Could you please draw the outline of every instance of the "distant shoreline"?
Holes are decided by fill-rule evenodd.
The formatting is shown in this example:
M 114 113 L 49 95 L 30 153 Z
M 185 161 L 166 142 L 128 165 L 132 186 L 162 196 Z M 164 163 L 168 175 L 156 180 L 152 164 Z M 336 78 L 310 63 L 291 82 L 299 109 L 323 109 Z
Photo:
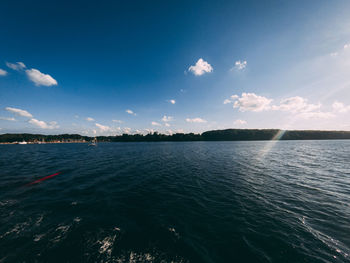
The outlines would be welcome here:
M 126 134 L 111 136 L 96 136 L 97 142 L 137 142 L 180 141 L 258 141 L 281 140 L 323 140 L 350 139 L 350 131 L 333 131 L 311 130 L 290 130 L 268 129 L 228 129 L 224 130 L 215 130 L 203 132 L 202 134 L 186 133 L 177 133 L 170 135 L 161 134 L 156 132 L 145 135 L 139 134 Z M 40 134 L 15 133 L 0 134 L 0 144 L 25 144 L 66 143 L 87 143 L 92 141 L 95 137 L 84 136 L 77 134 L 46 135 Z

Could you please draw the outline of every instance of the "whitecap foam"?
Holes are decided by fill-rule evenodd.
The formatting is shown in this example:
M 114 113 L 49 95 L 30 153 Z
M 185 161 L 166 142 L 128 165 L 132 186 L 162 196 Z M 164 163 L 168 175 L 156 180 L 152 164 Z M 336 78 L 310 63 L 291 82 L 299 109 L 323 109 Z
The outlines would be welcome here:
M 61 226 L 57 227 L 55 231 L 59 233 L 58 234 L 54 239 L 50 240 L 55 243 L 60 241 L 64 238 L 66 234 L 69 230 L 71 226 L 67 225 L 59 225 Z
M 35 235 L 33 240 L 36 242 L 40 241 L 46 234 L 37 234 L 39 235 Z
M 41 223 L 44 217 L 44 215 L 40 215 L 35 224 L 37 226 L 39 226 Z
M 175 228 L 168 228 L 168 229 L 172 234 L 173 232 L 173 235 L 177 238 L 181 237 L 180 236 L 179 233 L 177 233 Z
M 114 243 L 116 236 L 117 235 L 112 235 L 114 236 L 108 236 L 106 237 L 102 240 L 96 242 L 99 243 L 101 245 L 99 249 L 99 253 L 102 254 L 106 253 L 106 254 L 110 256 L 112 252 L 112 247 Z
M 28 225 L 29 227 L 29 223 L 28 222 L 24 222 L 22 223 L 17 223 L 14 227 L 14 228 L 8 231 L 2 235 L 0 235 L 0 238 L 2 238 L 10 234 L 15 233 L 17 235 L 23 231 Z
M 72 220 L 77 223 L 81 221 L 82 219 L 80 217 L 76 217 Z

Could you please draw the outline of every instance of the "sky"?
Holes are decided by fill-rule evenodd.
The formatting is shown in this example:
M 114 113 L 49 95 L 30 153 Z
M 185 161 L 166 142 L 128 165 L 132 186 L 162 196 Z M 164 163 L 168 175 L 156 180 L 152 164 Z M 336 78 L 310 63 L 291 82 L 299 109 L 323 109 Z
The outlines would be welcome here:
M 254 128 L 350 130 L 350 2 L 314 0 L 303 1 L 102 1 L 11 1 L 3 0 L 0 6 L 0 133 L 34 133 L 49 134 L 76 133 L 84 135 L 113 135 L 125 133 L 145 133 L 157 131 L 163 133 L 189 132 L 200 133 L 207 130 L 234 128 Z

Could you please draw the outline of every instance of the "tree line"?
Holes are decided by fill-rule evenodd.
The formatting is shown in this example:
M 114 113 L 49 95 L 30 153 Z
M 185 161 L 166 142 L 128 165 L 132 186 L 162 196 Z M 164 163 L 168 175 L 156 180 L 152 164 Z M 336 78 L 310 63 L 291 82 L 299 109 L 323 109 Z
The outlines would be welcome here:
M 315 140 L 338 139 L 350 139 L 350 131 L 332 131 L 310 130 L 290 130 L 268 129 L 228 129 L 224 130 L 215 130 L 203 132 L 202 134 L 186 133 L 177 133 L 170 135 L 162 134 L 157 132 L 151 133 L 145 135 L 141 134 L 126 134 L 111 136 L 98 136 L 96 137 L 99 142 L 146 142 L 169 141 L 242 141 L 265 140 L 273 140 L 277 139 L 282 140 Z M 94 137 L 84 136 L 77 134 L 44 135 L 40 134 L 29 134 L 27 133 L 13 134 L 8 133 L 0 135 L 0 142 L 4 143 L 8 142 L 9 143 L 25 141 L 29 142 L 42 141 L 49 142 L 62 141 L 60 142 L 92 141 Z

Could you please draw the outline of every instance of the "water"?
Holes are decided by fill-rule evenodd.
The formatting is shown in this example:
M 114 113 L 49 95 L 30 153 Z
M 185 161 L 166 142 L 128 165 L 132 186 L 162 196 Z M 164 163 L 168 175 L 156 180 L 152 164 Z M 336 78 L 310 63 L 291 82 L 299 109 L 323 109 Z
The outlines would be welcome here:
M 350 141 L 282 141 L 278 142 L 209 142 L 145 143 L 101 143 L 96 147 L 89 147 L 85 144 L 6 145 L 0 145 L 0 262 L 330 262 L 350 262 Z M 60 174 L 37 185 L 23 186 L 30 182 L 56 172 Z

